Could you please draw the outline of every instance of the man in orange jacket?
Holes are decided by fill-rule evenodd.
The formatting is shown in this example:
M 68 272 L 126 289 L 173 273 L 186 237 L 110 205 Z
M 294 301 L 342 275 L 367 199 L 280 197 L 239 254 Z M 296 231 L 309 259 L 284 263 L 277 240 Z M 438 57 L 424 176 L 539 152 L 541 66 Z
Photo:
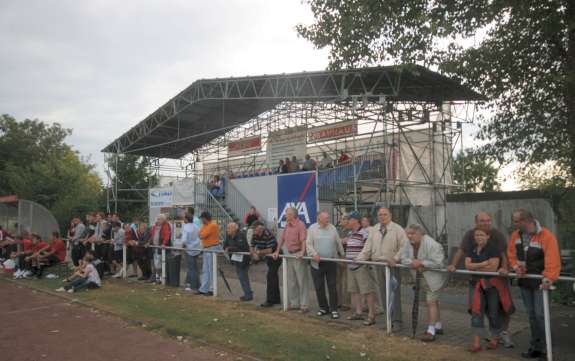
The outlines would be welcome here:
M 507 253 L 510 265 L 520 278 L 519 283 L 523 302 L 528 313 L 531 333 L 530 347 L 527 352 L 522 353 L 523 358 L 545 358 L 545 331 L 542 289 L 549 289 L 551 284 L 559 278 L 561 265 L 558 243 L 554 235 L 547 229 L 541 226 L 530 211 L 518 210 L 512 214 L 513 223 L 518 228 L 512 234 L 508 246 Z M 542 280 L 526 278 L 521 278 L 526 274 L 535 274 L 544 276 Z
M 212 216 L 209 212 L 205 211 L 199 216 L 202 224 L 199 234 L 203 250 L 221 250 L 222 248 L 220 244 L 220 229 L 218 224 L 212 220 Z M 212 252 L 203 252 L 202 258 L 203 256 L 201 283 L 200 287 L 197 293 L 198 294 L 209 296 L 213 294 L 212 289 L 213 291 L 212 282 L 213 278 L 218 276 L 213 274 L 213 260 Z

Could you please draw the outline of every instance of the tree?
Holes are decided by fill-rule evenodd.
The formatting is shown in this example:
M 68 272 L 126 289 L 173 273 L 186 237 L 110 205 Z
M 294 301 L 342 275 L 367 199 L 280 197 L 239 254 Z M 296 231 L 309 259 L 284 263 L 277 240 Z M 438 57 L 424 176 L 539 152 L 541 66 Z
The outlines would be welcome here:
M 25 120 L 20 122 L 7 115 L 1 115 L 0 120 L 0 180 L 0 194 L 15 194 L 22 198 L 38 202 L 50 210 L 62 226 L 66 225 L 71 217 L 90 211 L 98 210 L 101 205 L 99 200 L 102 188 L 100 179 L 94 170 L 94 166 L 83 162 L 75 151 L 63 141 L 71 134 L 71 130 L 63 128 L 57 123 L 49 126 L 45 123 L 38 120 Z
M 487 1 L 445 0 L 341 0 L 308 0 L 316 22 L 308 26 L 297 26 L 298 33 L 319 48 L 329 48 L 331 67 L 354 67 L 388 62 L 413 63 L 436 67 L 442 73 L 456 77 L 490 99 L 486 106 L 493 116 L 483 122 L 479 138 L 491 142 L 484 148 L 501 162 L 513 159 L 531 164 L 540 164 L 550 160 L 568 169 L 571 176 L 575 175 L 575 0 L 526 1 L 506 0 Z M 475 41 L 479 41 L 472 45 L 461 45 Z
M 491 192 L 500 190 L 500 184 L 497 179 L 498 171 L 493 162 L 483 152 L 475 150 L 468 149 L 456 155 L 453 165 L 453 175 L 455 184 L 462 186 L 461 190 L 467 192 Z
M 123 220 L 127 221 L 136 216 L 142 218 L 148 215 L 148 188 L 156 186 L 158 182 L 158 178 L 150 171 L 149 166 L 150 161 L 147 157 L 143 157 L 127 154 L 113 155 L 107 159 L 107 163 L 111 176 L 109 188 L 110 196 L 110 210 L 115 212 L 113 201 L 114 186 L 117 180 L 118 197 L 117 210 Z

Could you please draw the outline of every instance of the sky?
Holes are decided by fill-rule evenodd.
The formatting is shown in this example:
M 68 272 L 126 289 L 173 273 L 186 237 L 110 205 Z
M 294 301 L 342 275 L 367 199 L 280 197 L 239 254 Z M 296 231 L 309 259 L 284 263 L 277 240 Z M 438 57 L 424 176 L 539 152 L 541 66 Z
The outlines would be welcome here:
M 314 20 L 308 6 L 297 0 L 127 0 L 119 1 L 97 0 L 86 1 L 68 0 L 0 0 L 0 83 L 0 113 L 10 114 L 18 119 L 36 118 L 49 123 L 58 122 L 74 131 L 68 141 L 83 157 L 96 164 L 102 175 L 103 155 L 100 150 L 197 79 L 321 70 L 328 66 L 328 51 L 315 49 L 311 43 L 298 37 L 294 27 L 299 23 L 309 24 Z

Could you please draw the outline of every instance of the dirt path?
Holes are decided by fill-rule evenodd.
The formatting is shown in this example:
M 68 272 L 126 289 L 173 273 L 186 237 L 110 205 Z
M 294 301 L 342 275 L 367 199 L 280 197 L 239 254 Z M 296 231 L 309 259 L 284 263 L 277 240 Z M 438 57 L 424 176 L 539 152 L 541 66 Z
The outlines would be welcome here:
M 191 360 L 205 361 L 220 360 L 237 360 L 241 358 L 203 346 L 194 346 L 132 326 L 121 320 L 81 306 L 72 304 L 63 299 L 5 282 L 0 282 L 0 358 L 4 361 L 59 361 L 76 360 L 95 361 L 134 360 L 142 361 Z

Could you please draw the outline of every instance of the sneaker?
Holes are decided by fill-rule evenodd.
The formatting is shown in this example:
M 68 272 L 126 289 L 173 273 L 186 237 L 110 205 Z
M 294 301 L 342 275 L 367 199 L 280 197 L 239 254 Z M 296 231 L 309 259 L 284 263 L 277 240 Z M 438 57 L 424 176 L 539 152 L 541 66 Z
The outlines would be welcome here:
M 55 290 L 57 292 L 65 292 L 66 291 L 64 287 L 61 287 Z
M 23 276 L 25 278 L 32 276 L 34 274 L 30 271 L 24 271 Z
M 339 319 L 340 317 L 339 313 L 337 311 L 333 311 L 332 313 L 331 311 L 331 318 L 334 319 Z
M 189 287 L 187 287 L 183 290 L 187 292 L 192 292 L 192 289 Z
M 123 270 L 121 270 L 119 271 L 111 277 L 116 278 L 122 278 L 123 276 Z
M 241 302 L 245 302 L 252 301 L 253 299 L 253 297 L 251 296 L 247 297 L 249 296 L 241 296 L 240 299 Z
M 66 291 L 69 293 L 74 293 L 75 292 L 73 288 L 70 289 Z
M 531 348 L 526 352 L 521 353 L 521 357 L 531 359 L 540 358 L 544 357 L 545 354 L 542 352 Z
M 503 344 L 504 348 L 514 348 L 515 345 L 514 344 L 509 333 L 507 331 L 503 331 L 502 333 L 501 331 L 499 342 Z

